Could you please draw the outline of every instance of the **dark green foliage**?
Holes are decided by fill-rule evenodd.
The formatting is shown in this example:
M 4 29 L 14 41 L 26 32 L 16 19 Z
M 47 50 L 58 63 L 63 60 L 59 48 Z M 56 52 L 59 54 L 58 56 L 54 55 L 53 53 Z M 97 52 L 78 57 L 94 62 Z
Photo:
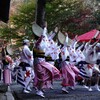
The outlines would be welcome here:
M 100 10 L 97 10 L 94 15 L 98 24 L 100 25 Z
M 23 39 L 25 38 L 29 38 L 30 40 L 33 39 L 32 24 L 34 22 L 35 16 L 35 6 L 36 6 L 35 2 L 36 4 L 35 0 L 27 0 L 29 1 L 25 2 L 19 6 L 18 7 L 15 13 L 16 14 L 13 14 L 10 18 L 9 25 L 4 26 L 6 25 L 2 26 L 4 27 L 0 27 L 0 38 L 6 39 L 7 41 L 11 41 L 11 39 L 16 39 L 17 46 L 18 45 L 23 44 L 21 44 Z M 13 26 L 13 28 L 10 27 Z
M 88 5 L 88 8 L 85 4 L 84 6 L 83 0 L 53 0 L 52 2 L 48 3 L 47 2 L 46 10 L 47 14 L 46 12 L 47 21 L 49 25 L 49 30 L 51 30 L 56 26 L 54 25 L 58 25 L 62 31 L 65 31 L 77 34 L 81 34 L 95 28 L 96 27 L 96 23 L 94 23 L 95 21 L 92 10 L 91 11 L 91 7 L 90 9 Z
M 31 26 L 32 28 L 32 23 L 34 22 L 35 16 L 35 4 L 34 0 L 30 0 L 32 1 L 29 0 L 29 1 L 21 5 L 18 10 L 16 14 L 13 16 L 12 16 L 11 20 L 13 24 L 14 24 L 16 29 L 18 29 L 22 30 L 20 29 L 24 30 L 25 34 L 26 35 L 30 37 L 30 35 L 34 34 L 33 33 L 32 30 Z

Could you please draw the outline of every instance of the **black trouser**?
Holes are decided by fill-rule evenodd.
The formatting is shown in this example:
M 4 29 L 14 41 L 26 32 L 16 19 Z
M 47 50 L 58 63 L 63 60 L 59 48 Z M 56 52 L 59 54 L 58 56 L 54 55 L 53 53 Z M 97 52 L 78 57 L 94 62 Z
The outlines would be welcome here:
M 26 67 L 30 67 L 30 65 L 28 63 L 22 62 L 18 65 L 21 66 L 23 71 L 26 71 Z
M 96 62 L 97 65 L 100 65 L 100 60 L 99 58 Z

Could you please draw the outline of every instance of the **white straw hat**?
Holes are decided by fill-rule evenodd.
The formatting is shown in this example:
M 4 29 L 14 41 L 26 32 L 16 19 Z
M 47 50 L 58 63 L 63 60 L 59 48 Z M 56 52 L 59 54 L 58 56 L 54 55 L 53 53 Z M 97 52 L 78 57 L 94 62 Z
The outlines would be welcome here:
M 23 40 L 23 43 L 29 43 L 29 41 L 30 40 L 27 39 Z
M 64 44 L 66 37 L 63 33 L 59 31 L 58 35 L 58 39 L 61 44 Z M 68 40 L 68 45 L 67 43 L 68 47 L 72 42 L 72 41 L 69 37 Z
M 43 30 L 40 26 L 35 23 L 33 23 L 32 28 L 33 33 L 37 36 L 40 37 L 43 32 Z

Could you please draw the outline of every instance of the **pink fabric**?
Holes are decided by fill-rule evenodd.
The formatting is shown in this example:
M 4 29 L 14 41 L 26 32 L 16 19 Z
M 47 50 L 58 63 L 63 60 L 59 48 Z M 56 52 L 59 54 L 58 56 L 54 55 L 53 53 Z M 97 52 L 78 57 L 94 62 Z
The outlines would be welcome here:
M 51 88 L 53 79 L 59 79 L 60 77 L 60 73 L 58 69 L 52 65 L 47 62 L 43 61 L 39 63 L 35 66 L 34 70 L 35 68 L 35 75 L 34 84 L 36 87 L 40 87 L 39 86 L 42 82 L 42 88 Z
M 62 86 L 74 86 L 75 84 L 75 74 L 73 70 L 71 69 L 71 65 L 69 64 L 64 63 L 66 62 L 62 62 L 61 67 L 62 65 L 61 69 L 62 73 L 62 80 L 63 78 L 62 82 Z
M 76 76 L 78 76 L 80 71 L 79 70 L 74 64 L 70 64 L 71 66 L 71 68 L 74 72 Z
M 52 74 L 53 79 L 59 79 L 60 77 L 60 72 L 56 67 L 51 64 L 47 62 L 43 61 L 41 64 L 41 65 L 49 70 Z
M 11 71 L 9 69 L 5 69 L 3 73 L 4 81 L 4 83 L 10 85 L 12 83 L 11 76 Z
M 86 33 L 79 36 L 78 35 L 78 40 L 83 41 L 88 41 L 93 38 L 98 30 L 94 29 L 95 30 L 92 30 Z M 99 36 L 98 35 L 97 39 L 100 39 L 100 33 Z

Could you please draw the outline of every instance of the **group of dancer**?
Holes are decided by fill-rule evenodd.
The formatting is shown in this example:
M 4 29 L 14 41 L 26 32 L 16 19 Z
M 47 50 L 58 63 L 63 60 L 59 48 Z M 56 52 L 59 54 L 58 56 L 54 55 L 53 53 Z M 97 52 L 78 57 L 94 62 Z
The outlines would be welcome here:
M 23 92 L 28 93 L 30 93 L 31 89 L 30 87 L 30 83 L 33 82 L 33 86 L 34 86 L 36 90 L 36 94 L 42 97 L 45 97 L 44 93 L 44 89 L 47 88 L 52 88 L 53 84 L 53 81 L 56 80 L 62 79 L 62 84 L 61 82 L 62 90 L 60 90 L 64 93 L 69 93 L 69 92 L 66 87 L 70 87 L 71 89 L 75 89 L 76 81 L 79 77 L 80 78 L 84 81 L 84 86 L 89 90 L 87 91 L 92 91 L 91 84 L 91 80 L 93 75 L 95 74 L 96 80 L 95 86 L 96 90 L 100 91 L 99 86 L 99 77 L 100 71 L 99 67 L 100 63 L 100 45 L 98 40 L 94 41 L 92 40 L 96 40 L 94 38 L 89 41 L 90 42 L 84 43 L 86 42 L 80 44 L 79 46 L 79 41 L 77 38 L 77 36 L 73 39 L 71 44 L 69 46 L 68 41 L 68 35 L 65 31 L 65 34 L 66 38 L 64 44 L 59 46 L 58 45 L 53 39 L 57 32 L 58 32 L 57 27 L 51 34 L 47 35 L 47 23 L 45 23 L 45 26 L 42 34 L 34 44 L 33 52 L 29 49 L 30 43 L 30 41 L 26 39 L 23 42 L 23 48 L 20 55 L 20 62 L 17 77 L 17 82 L 21 84 L 24 87 Z M 60 63 L 59 61 L 60 70 L 57 69 L 58 66 L 54 66 L 55 61 L 57 60 L 59 59 Z M 88 80 L 88 84 L 87 86 L 87 82 Z

